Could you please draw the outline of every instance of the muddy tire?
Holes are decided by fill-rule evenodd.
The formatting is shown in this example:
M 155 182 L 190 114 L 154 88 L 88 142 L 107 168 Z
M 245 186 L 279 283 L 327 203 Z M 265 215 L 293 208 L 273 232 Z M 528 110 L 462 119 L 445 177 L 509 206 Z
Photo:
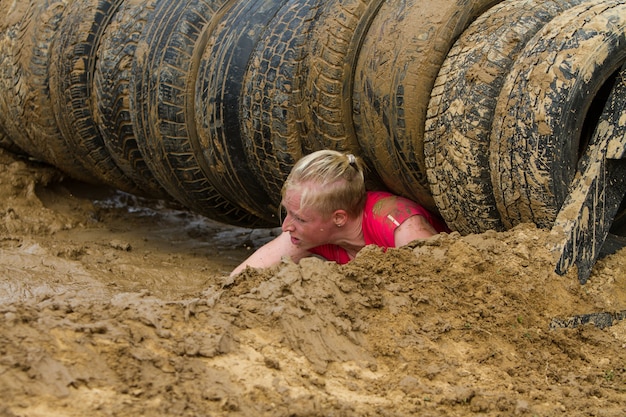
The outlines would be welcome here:
M 95 183 L 99 182 L 76 158 L 63 139 L 55 118 L 49 90 L 49 63 L 50 49 L 68 2 L 63 0 L 20 2 L 20 7 L 6 13 L 5 38 L 0 45 L 0 65 L 2 69 L 0 77 L 3 93 L 0 97 L 0 124 L 5 126 L 5 138 L 2 142 L 4 147 L 16 153 L 26 154 L 33 158 L 53 165 L 71 177 L 87 182 Z
M 303 137 L 306 150 L 332 149 L 356 153 L 367 159 L 370 153 L 364 153 L 360 148 L 354 128 L 352 103 L 354 72 L 361 46 L 368 28 L 380 9 L 383 0 L 332 0 L 326 1 L 315 23 L 305 64 L 309 68 L 302 93 L 305 100 L 304 105 L 300 106 Z
M 416 0 L 391 0 L 384 3 L 373 20 L 361 47 L 356 67 L 353 96 L 354 122 L 360 147 L 374 165 L 384 182 L 392 191 L 415 200 L 432 210 L 437 210 L 427 180 L 423 149 L 424 126 L 430 94 L 440 67 L 455 40 L 474 19 L 490 7 L 497 4 L 499 0 L 428 0 L 429 6 L 420 7 L 425 2 Z M 422 10 L 434 10 L 436 14 L 424 15 Z
M 4 130 L 5 129 L 0 125 L 0 147 L 13 153 L 20 155 L 27 155 L 22 149 L 18 147 Z
M 187 207 L 209 218 L 229 224 L 250 227 L 256 226 L 261 227 L 267 223 L 223 197 L 207 178 L 208 165 L 200 148 L 195 125 L 194 94 L 198 63 L 206 44 L 205 29 L 224 4 L 222 0 L 159 1 L 137 44 L 130 85 L 130 97 L 131 117 L 137 137 L 137 143 L 146 163 L 159 182 L 172 197 Z
M 22 22 L 28 19 L 28 14 L 24 7 L 17 7 L 16 3 L 5 2 L 0 4 L 0 50 L 0 91 L 3 91 L 0 95 L 0 146 L 8 150 L 20 152 L 21 148 L 18 144 L 24 145 L 26 141 L 18 122 L 14 117 L 15 113 L 14 103 L 21 101 L 13 86 L 21 84 L 21 77 L 18 60 L 19 52 L 19 35 Z
M 259 40 L 251 57 L 243 84 L 242 129 L 247 138 L 244 142 L 250 167 L 256 174 L 275 206 L 281 201 L 280 190 L 293 164 L 303 155 L 319 149 L 332 149 L 351 152 L 362 156 L 353 126 L 351 101 L 353 72 L 363 35 L 381 4 L 380 0 L 367 1 L 335 0 L 325 2 L 317 0 L 293 0 L 285 3 L 268 25 L 265 35 Z M 368 179 L 375 186 L 380 186 L 376 173 L 371 171 Z
M 507 0 L 489 9 L 467 28 L 453 46 L 442 65 L 435 83 L 429 105 L 424 138 L 424 153 L 430 187 L 439 212 L 451 228 L 465 234 L 504 229 L 496 204 L 491 182 L 489 159 L 489 137 L 497 99 L 505 79 L 515 60 L 526 44 L 545 24 L 564 11 L 582 2 L 578 0 Z
M 583 4 L 567 10 L 551 21 L 527 43 L 506 79 L 497 103 L 490 141 L 490 165 L 496 202 L 505 227 L 509 228 L 524 222 L 532 222 L 541 227 L 550 227 L 567 195 L 576 167 L 579 156 L 586 146 L 588 136 L 594 129 L 618 70 L 626 60 L 626 3 L 618 1 L 604 1 Z
M 247 158 L 248 166 L 266 191 L 272 207 L 280 206 L 282 186 L 295 162 L 305 154 L 300 122 L 303 103 L 303 83 L 307 76 L 308 68 L 304 63 L 313 27 L 319 16 L 322 0 L 290 0 L 279 9 L 273 19 L 269 22 L 262 38 L 257 42 L 249 60 L 242 87 L 241 122 L 243 145 Z
M 243 115 L 242 110 L 244 81 L 255 47 L 265 35 L 268 26 L 285 1 L 271 0 L 244 0 L 238 2 L 224 13 L 209 36 L 208 44 L 201 59 L 196 92 L 196 116 L 199 143 L 205 144 L 204 151 L 205 159 L 208 166 L 210 179 L 222 195 L 231 197 L 234 203 L 275 225 L 279 225 L 279 199 L 275 196 L 271 197 L 251 166 L 246 150 L 250 143 L 242 128 Z M 272 161 L 264 161 L 268 164 Z
M 102 35 L 108 23 L 123 0 L 74 0 L 67 8 L 57 30 L 57 34 L 51 50 L 50 69 L 50 92 L 57 122 L 68 148 L 96 178 L 105 184 L 130 193 L 140 194 L 140 190 L 117 166 L 106 149 L 103 138 L 95 121 L 92 108 L 92 79 L 96 58 L 96 50 Z
M 609 144 L 603 150 L 603 157 L 613 161 L 604 161 L 605 178 L 619 178 L 610 183 L 606 193 L 606 201 L 621 202 L 616 212 L 608 212 L 602 220 L 612 220 L 609 232 L 615 237 L 611 240 L 624 242 L 623 238 L 626 234 L 626 196 L 619 192 L 621 188 L 614 186 L 625 178 L 623 174 L 625 161 L 626 151 L 623 145 L 626 134 L 626 94 L 626 65 L 624 65 L 619 72 L 604 110 L 601 115 L 596 127 L 591 143 Z M 584 168 L 582 157 L 577 169 L 581 172 Z M 611 245 L 606 242 L 602 249 Z M 593 149 L 588 149 L 585 153 L 591 153 Z M 585 182 L 589 184 L 589 179 Z M 626 247 L 623 243 L 621 247 Z
M 28 139 L 25 146 L 25 150 L 29 155 L 53 165 L 74 179 L 93 184 L 101 183 L 75 154 L 73 148 L 65 141 L 57 123 L 50 91 L 50 61 L 52 45 L 57 37 L 57 31 L 69 4 L 73 0 L 44 0 L 30 3 L 29 19 L 21 26 L 21 39 L 30 39 L 29 48 L 22 49 L 21 54 L 24 70 L 26 74 L 22 89 L 25 100 L 21 103 L 21 128 Z
M 131 179 L 141 190 L 142 194 L 154 198 L 169 198 L 169 195 L 158 182 L 145 162 L 138 146 L 130 115 L 129 94 L 129 86 L 133 61 L 138 39 L 149 16 L 154 9 L 155 0 L 126 0 L 106 28 L 97 51 L 93 90 L 94 117 L 103 138 L 106 149 L 117 166 L 121 169 L 125 176 Z

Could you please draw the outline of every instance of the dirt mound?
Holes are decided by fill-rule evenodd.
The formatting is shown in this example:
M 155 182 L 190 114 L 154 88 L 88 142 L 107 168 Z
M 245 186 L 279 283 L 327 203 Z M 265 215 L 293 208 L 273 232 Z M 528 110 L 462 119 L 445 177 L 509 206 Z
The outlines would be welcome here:
M 376 248 L 365 248 L 351 264 L 340 266 L 312 258 L 262 271 L 248 270 L 233 280 L 227 273 L 254 248 L 273 236 L 273 230 L 249 230 L 216 224 L 177 207 L 63 179 L 57 170 L 0 151 L 0 335 L 0 414 L 10 416 L 262 415 L 283 416 L 536 415 L 588 415 L 621 416 L 626 413 L 626 322 L 617 319 L 607 327 L 567 319 L 580 314 L 626 311 L 626 251 L 599 260 L 587 285 L 580 286 L 574 269 L 565 276 L 555 274 L 548 232 L 527 224 L 506 232 L 464 236 L 453 233 L 384 253 Z

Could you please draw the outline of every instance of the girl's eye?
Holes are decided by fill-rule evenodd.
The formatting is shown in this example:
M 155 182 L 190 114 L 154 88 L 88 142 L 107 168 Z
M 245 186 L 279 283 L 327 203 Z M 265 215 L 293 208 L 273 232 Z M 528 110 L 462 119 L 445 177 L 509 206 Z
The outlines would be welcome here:
M 300 223 L 306 223 L 306 220 L 299 216 L 293 213 L 290 213 L 291 217 L 296 221 Z
M 280 216 L 281 224 L 284 222 L 287 217 L 288 216 L 292 218 L 295 221 L 299 223 L 306 223 L 306 221 L 302 218 L 292 213 L 289 213 L 285 207 L 281 206 L 280 211 Z

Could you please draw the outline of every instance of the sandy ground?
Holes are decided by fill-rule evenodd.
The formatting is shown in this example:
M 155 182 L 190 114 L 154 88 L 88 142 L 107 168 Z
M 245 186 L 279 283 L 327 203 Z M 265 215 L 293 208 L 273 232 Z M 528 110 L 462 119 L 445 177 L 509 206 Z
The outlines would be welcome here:
M 554 274 L 548 233 L 526 225 L 507 232 L 465 236 L 453 233 L 384 253 L 368 247 L 350 264 L 342 267 L 314 259 L 257 272 L 250 270 L 231 280 L 227 273 L 254 248 L 272 236 L 272 230 L 246 230 L 219 225 L 163 202 L 143 200 L 115 191 L 65 180 L 55 169 L 19 159 L 0 150 L 0 416 L 467 416 L 626 416 L 626 321 L 615 320 L 612 326 L 601 328 L 593 324 L 562 327 L 572 315 L 626 310 L 626 251 L 599 260 L 587 285 L 579 285 L 574 269 L 565 276 Z

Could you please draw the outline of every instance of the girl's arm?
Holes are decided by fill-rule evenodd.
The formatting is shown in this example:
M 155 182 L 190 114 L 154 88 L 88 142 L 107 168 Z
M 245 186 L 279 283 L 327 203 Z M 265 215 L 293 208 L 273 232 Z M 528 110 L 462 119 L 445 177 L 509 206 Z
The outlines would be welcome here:
M 258 268 L 265 268 L 279 264 L 284 255 L 296 262 L 305 257 L 310 256 L 311 253 L 294 245 L 291 241 L 289 232 L 282 232 L 281 234 L 255 251 L 254 253 L 232 271 L 230 276 L 237 275 L 247 267 Z
M 424 216 L 419 215 L 415 215 L 408 218 L 397 227 L 394 232 L 395 246 L 398 247 L 405 245 L 417 239 L 423 239 L 428 238 L 437 234 L 437 232 L 433 226 L 428 222 Z

